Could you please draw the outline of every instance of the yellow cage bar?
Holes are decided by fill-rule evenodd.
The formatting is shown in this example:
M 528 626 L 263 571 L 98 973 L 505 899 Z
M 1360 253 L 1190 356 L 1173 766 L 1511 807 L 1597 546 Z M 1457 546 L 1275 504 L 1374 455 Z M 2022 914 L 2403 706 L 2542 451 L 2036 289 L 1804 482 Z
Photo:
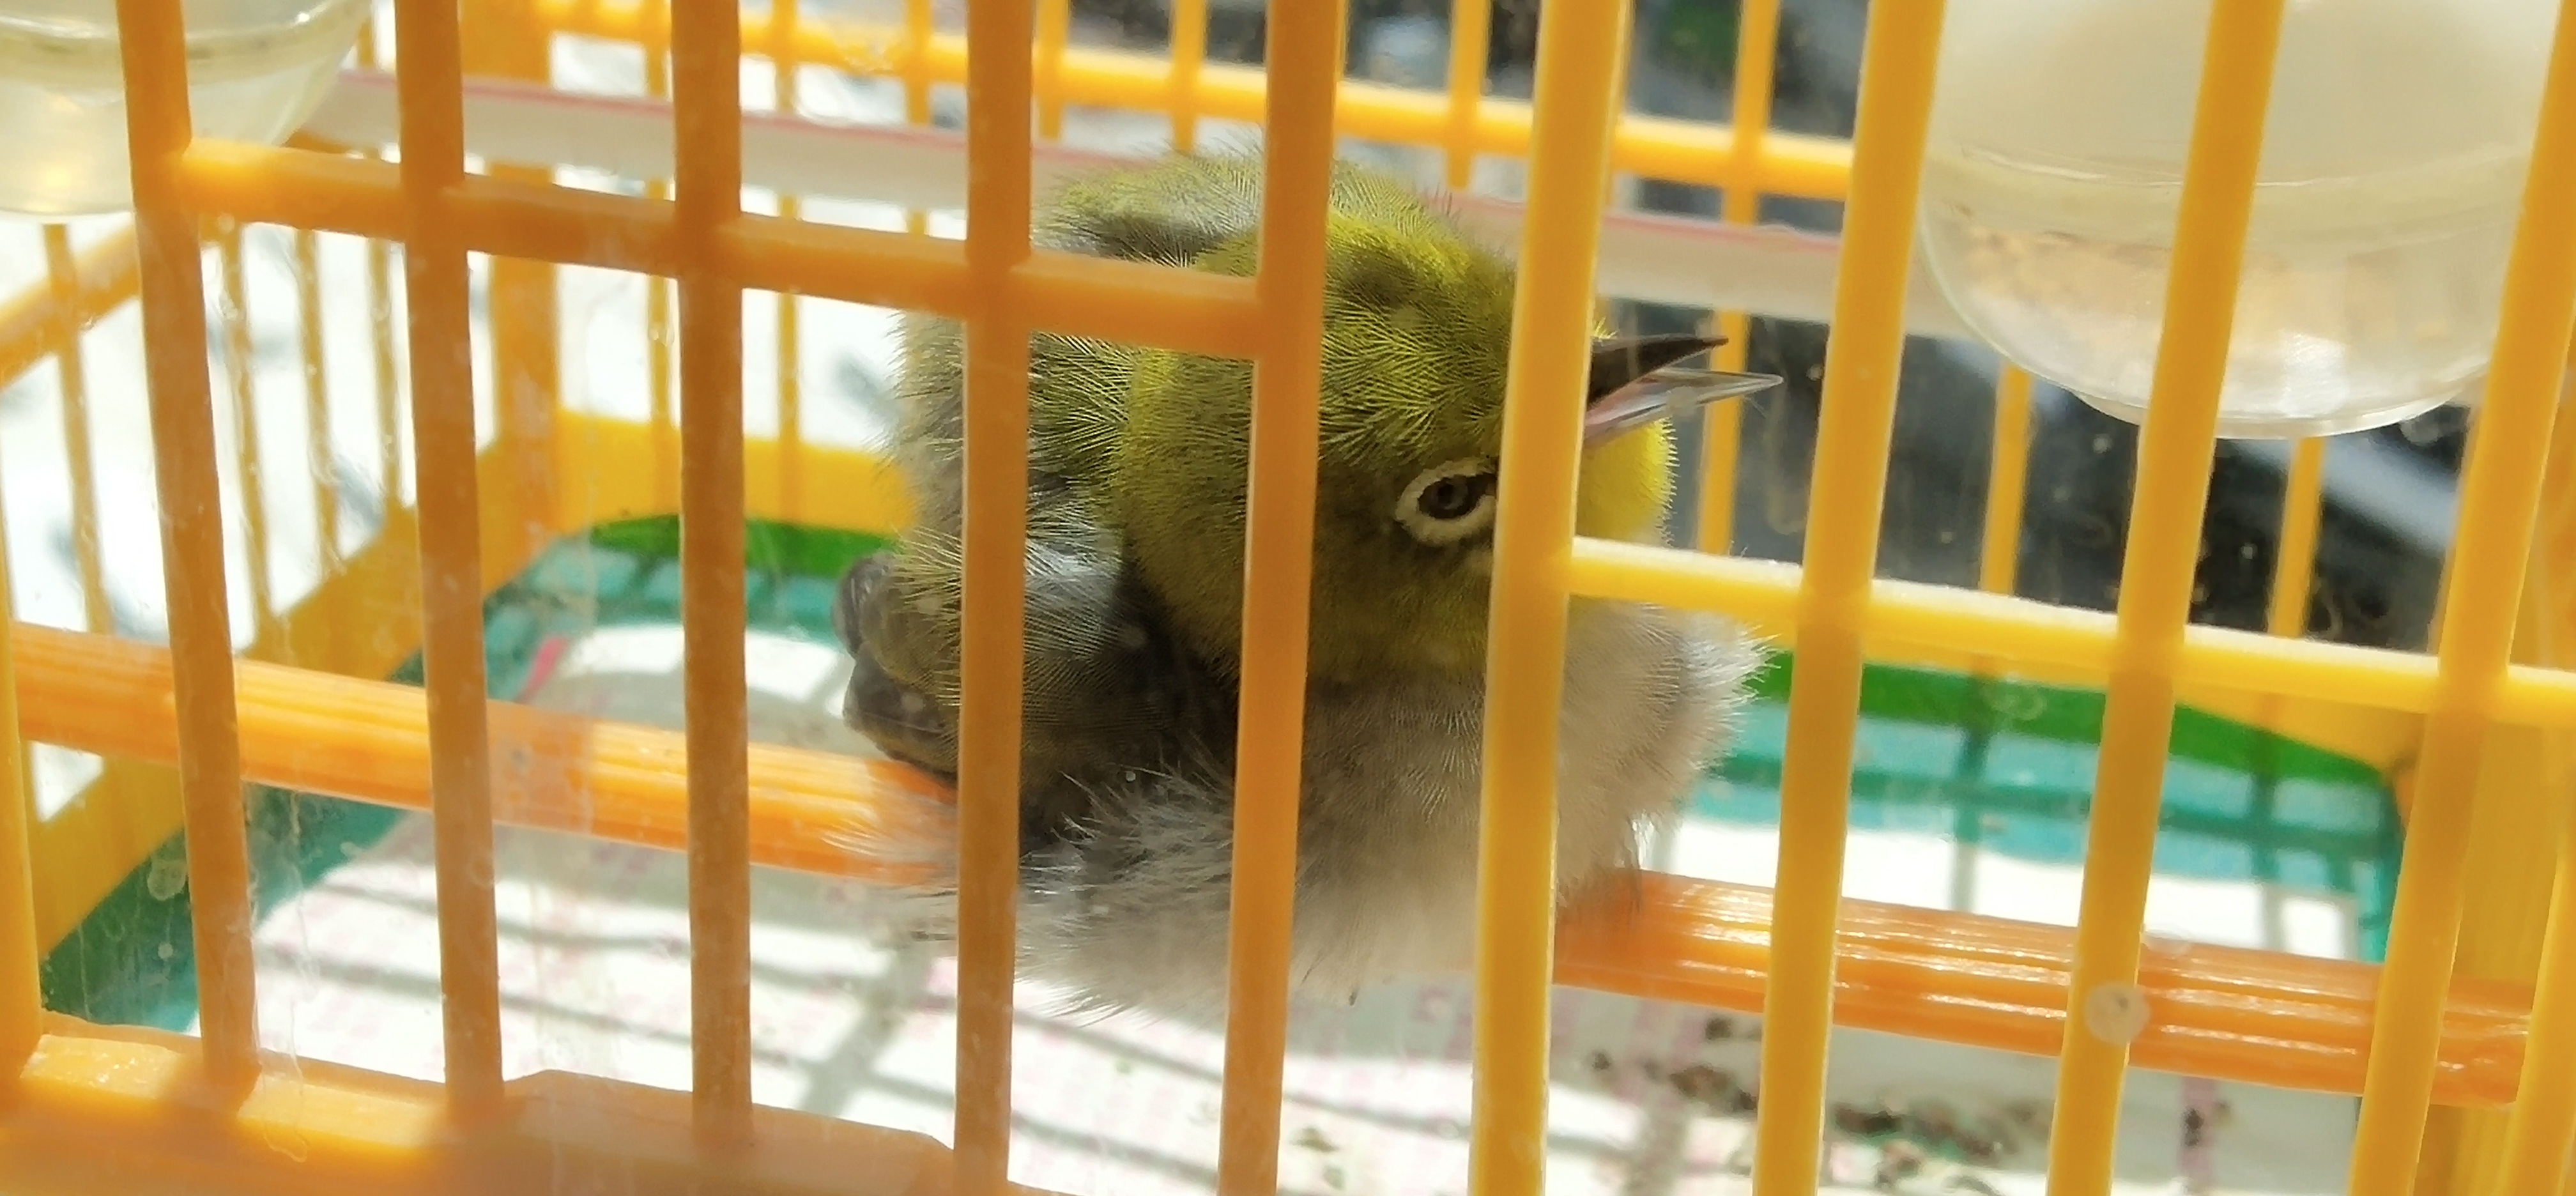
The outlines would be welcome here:
M 488 727 L 479 699 L 485 690 L 481 608 L 481 502 L 472 405 L 424 400 L 411 405 L 417 482 L 423 648 L 430 745 L 447 1088 L 454 1115 L 469 1126 L 497 1114 L 502 1078 Z M 455 236 L 448 198 L 465 171 L 462 113 L 456 100 L 463 74 L 458 16 L 441 5 L 397 5 L 396 36 L 403 62 L 399 171 L 405 210 L 404 256 L 412 394 L 428 396 L 473 394 L 466 254 Z
M 1811 492 L 1804 561 L 1796 602 L 1800 660 L 1793 678 L 1781 790 L 1780 880 L 1774 908 L 1771 976 L 1766 995 L 1754 1185 L 1759 1196 L 1778 1196 L 1813 1187 L 1825 1115 L 1824 1085 L 1855 733 L 1859 713 L 1866 606 L 1877 554 L 1903 332 L 1900 299 L 1911 260 L 1916 193 L 1928 121 L 1943 4 L 1930 0 L 1874 13 L 1864 52 L 1863 87 L 1836 295 L 1836 333 L 1828 349 L 1816 457 L 1820 485 Z
M 2116 613 L 2080 611 L 2016 597 L 2032 378 L 2007 367 L 1996 396 L 1976 590 L 1875 575 L 1941 2 L 1879 3 L 1870 12 L 1856 138 L 1849 144 L 1769 128 L 1777 0 L 1744 0 L 1734 128 L 1620 113 L 1628 5 L 1542 14 L 1534 100 L 1483 94 L 1489 9 L 1458 0 L 1439 94 L 1342 80 L 1346 4 L 1275 6 L 1265 69 L 1210 61 L 1208 0 L 1172 4 L 1164 59 L 1079 45 L 1065 0 L 970 5 L 962 37 L 910 0 L 899 29 L 709 0 L 395 0 L 398 160 L 306 139 L 278 148 L 193 139 L 177 0 L 118 0 L 136 211 L 132 230 L 77 251 L 59 227 L 45 231 L 45 278 L 0 306 L 0 380 L 57 362 L 86 626 L 77 632 L 0 619 L 0 783 L 25 787 L 20 738 L 149 766 L 175 766 L 176 788 L 137 781 L 41 823 L 20 792 L 0 815 L 0 1052 L 19 1069 L 0 1100 L 0 1185 L 11 1191 L 994 1193 L 1009 1182 L 1029 337 L 1038 331 L 1247 358 L 1256 364 L 1229 996 L 1216 1187 L 1231 1196 L 1278 1190 L 1320 363 L 1325 176 L 1338 137 L 1435 150 L 1452 189 L 1483 156 L 1526 157 L 1492 637 L 1483 826 L 1552 826 L 1558 676 L 1566 603 L 1575 594 L 1728 612 L 1797 653 L 1776 891 L 1650 874 L 1628 918 L 1555 924 L 1551 837 L 1488 831 L 1481 843 L 1471 1170 L 1478 1196 L 1544 1191 L 1551 984 L 1760 1012 L 1765 1016 L 1754 1191 L 1795 1196 L 1815 1189 L 1830 1035 L 1839 1026 L 1889 1031 L 2056 1058 L 2059 1113 L 2050 1143 L 2051 1196 L 2096 1196 L 2109 1188 L 2121 1086 L 2134 1066 L 2359 1096 L 2351 1191 L 2523 1194 L 2570 1190 L 2576 1080 L 2576 823 L 2530 857 L 2555 875 L 2472 876 L 2472 813 L 2504 803 L 2539 818 L 2575 782 L 2576 677 L 2565 636 L 2575 509 L 2568 426 L 2555 420 L 2576 325 L 2576 2 L 2557 34 L 2434 650 L 2426 655 L 2303 640 L 2316 568 L 2328 446 L 2292 449 L 2263 633 L 2190 624 L 2193 563 L 2283 0 L 2215 6 Z M 1802 566 L 1727 557 L 1740 417 L 1719 414 L 1704 435 L 1699 553 L 1575 537 L 1573 438 L 1549 397 L 1578 389 L 1612 172 L 1724 188 L 1721 221 L 1749 227 L 1766 195 L 1846 202 Z M 883 458 L 806 442 L 797 379 L 801 299 L 902 307 L 960 318 L 967 333 L 964 767 L 952 796 L 907 768 L 749 742 L 744 648 L 746 519 L 786 517 L 880 530 L 906 517 Z M 2069 929 L 1845 899 L 1840 891 L 1863 666 L 1870 662 L 2098 685 L 2107 692 L 2079 924 Z M 916 862 L 851 853 L 822 834 L 955 835 L 960 871 L 954 1143 L 765 1107 L 752 1101 L 751 878 L 753 865 L 899 881 Z M 2356 757 L 2392 778 L 2406 804 L 2405 861 L 2385 967 L 2203 946 L 2143 954 L 2146 886 L 2174 711 L 2197 705 Z M 429 1085 L 260 1051 L 243 787 L 248 782 L 429 811 L 434 820 L 445 1080 Z M 493 829 L 535 826 L 687 852 L 693 1084 L 688 1094 L 551 1073 L 504 1079 Z M 555 537 L 632 514 L 678 515 L 684 578 L 686 730 L 677 736 L 486 698 L 483 601 Z M 1031 247 L 1037 141 L 1088 104 L 1165 115 L 1187 151 L 1210 119 L 1259 122 L 1265 130 L 1262 258 L 1252 279 L 1107 263 Z M 806 68 L 898 80 L 907 119 L 926 125 L 934 86 L 967 92 L 963 241 L 811 223 L 743 208 L 747 128 L 794 111 Z M 538 94 L 558 34 L 635 44 L 669 122 L 672 172 L 640 198 L 557 183 L 548 163 L 469 168 L 468 90 L 498 77 Z M 40 955 L 94 902 L 184 826 L 204 1029 L 197 1038 L 93 1024 L 42 1009 Z M 99 558 L 80 329 L 139 303 L 146 342 L 170 645 L 115 639 Z M 327 577 L 299 606 L 270 595 L 241 229 L 293 228 L 313 488 Z M 371 543 L 345 553 L 330 469 L 317 231 L 367 237 L 372 367 L 387 518 Z M 652 380 L 642 426 L 562 406 L 554 269 L 558 264 L 646 273 Z M 255 626 L 236 653 L 227 595 L 212 348 L 228 361 Z M 2463 920 L 2488 891 L 2549 894 L 2537 945 L 2498 965 L 2509 979 L 2456 962 L 2481 945 Z M 779 429 L 746 437 L 743 359 L 746 291 L 778 302 Z M 344 633 L 365 592 L 418 593 L 391 633 L 422 645 L 418 689 Z M 482 446 L 468 255 L 489 255 L 497 433 Z M 745 117 L 746 52 L 775 68 L 774 113 Z M 398 459 L 397 360 L 407 359 L 413 459 Z M 399 243 L 405 325 L 396 336 L 390 244 Z M 1740 366 L 1748 313 L 1717 316 Z M 119 841 L 95 821 L 132 815 L 150 825 Z M 952 824 L 906 800 L 954 798 Z
M 2175 700 L 2173 688 L 2208 482 L 2223 377 L 2269 99 L 2283 6 L 2266 0 L 2215 9 L 2202 70 L 2149 413 L 2144 427 L 2110 663 L 2110 680 L 2088 837 L 2083 895 L 2049 1156 L 2051 1196 L 2106 1191 L 2112 1178 L 2114 1131 L 2130 1041 L 2151 1010 L 2135 980 L 2143 944 L 2146 892 Z
M 1297 842 L 1319 425 L 1327 189 L 1341 59 L 1343 3 L 1310 6 L 1304 21 L 1281 29 L 1269 47 L 1275 72 L 1267 95 L 1261 239 L 1254 282 L 1268 335 L 1254 362 L 1237 796 L 1228 946 L 1227 1034 L 1216 1187 L 1226 1196 L 1251 1196 L 1276 1190 L 1290 964 L 1289 939 L 1298 857 L 1256 845 Z

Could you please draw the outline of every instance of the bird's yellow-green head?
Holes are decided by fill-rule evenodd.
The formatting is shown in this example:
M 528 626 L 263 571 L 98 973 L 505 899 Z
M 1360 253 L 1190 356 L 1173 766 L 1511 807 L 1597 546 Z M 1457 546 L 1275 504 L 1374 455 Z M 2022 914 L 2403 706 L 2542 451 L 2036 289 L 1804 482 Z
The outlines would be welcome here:
M 1463 672 L 1482 669 L 1514 282 L 1512 266 L 1395 181 L 1346 170 L 1336 176 L 1328 222 L 1310 669 L 1317 679 L 1350 679 L 1408 672 Z M 1135 359 L 1114 475 L 1118 512 L 1131 556 L 1188 642 L 1213 660 L 1233 661 L 1240 637 L 1252 369 L 1248 362 L 1147 350 Z M 1589 441 L 1580 466 L 1577 529 L 1583 535 L 1632 540 L 1658 536 L 1671 487 L 1668 425 L 1632 416 Z M 1647 344 L 1605 341 L 1594 363 L 1594 398 L 1714 343 L 1701 338 L 1662 338 Z M 1258 233 L 1245 233 L 1196 255 L 1195 267 L 1237 276 L 1254 272 Z

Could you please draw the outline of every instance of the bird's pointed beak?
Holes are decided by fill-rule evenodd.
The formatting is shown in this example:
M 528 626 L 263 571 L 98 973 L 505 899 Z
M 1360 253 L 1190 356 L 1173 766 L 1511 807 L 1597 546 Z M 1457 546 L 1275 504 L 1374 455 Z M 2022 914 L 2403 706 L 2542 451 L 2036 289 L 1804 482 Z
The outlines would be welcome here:
M 1680 369 L 1673 364 L 1724 343 L 1724 338 L 1689 333 L 1596 340 L 1590 368 L 1583 446 L 1588 450 L 1655 420 L 1677 418 L 1705 404 L 1755 393 L 1779 384 L 1783 379 L 1773 375 Z

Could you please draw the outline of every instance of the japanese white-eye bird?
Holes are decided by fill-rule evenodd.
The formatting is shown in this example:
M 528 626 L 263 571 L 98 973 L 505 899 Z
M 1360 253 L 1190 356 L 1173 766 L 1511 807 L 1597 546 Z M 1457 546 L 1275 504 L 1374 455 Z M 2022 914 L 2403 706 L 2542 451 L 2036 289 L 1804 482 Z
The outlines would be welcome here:
M 1330 178 L 1319 472 L 1291 976 L 1299 993 L 1340 1001 L 1380 981 L 1457 971 L 1472 963 L 1488 594 L 1515 270 L 1404 183 L 1342 163 Z M 1073 989 L 1082 1004 L 1200 1016 L 1224 1007 L 1252 365 L 1041 333 L 1031 343 L 1020 933 L 1023 971 Z M 1641 830 L 1667 818 L 1718 750 L 1760 650 L 1726 619 L 1580 597 L 1571 604 L 1561 727 L 1558 862 L 1561 901 L 1583 901 L 1635 865 Z M 890 756 L 953 782 L 957 756 L 963 398 L 960 329 L 939 317 L 908 321 L 894 456 L 908 478 L 917 519 L 896 548 L 859 561 L 842 582 L 835 623 L 855 662 L 843 716 Z M 1258 260 L 1261 164 L 1254 158 L 1184 157 L 1075 180 L 1037 214 L 1040 246 L 1246 277 Z M 1671 489 L 1667 413 L 1774 385 L 1776 377 L 1667 370 L 1718 341 L 1668 336 L 1595 341 L 1579 487 L 1578 531 L 1594 537 L 1657 540 Z M 945 935 L 954 888 L 935 887 L 922 934 Z

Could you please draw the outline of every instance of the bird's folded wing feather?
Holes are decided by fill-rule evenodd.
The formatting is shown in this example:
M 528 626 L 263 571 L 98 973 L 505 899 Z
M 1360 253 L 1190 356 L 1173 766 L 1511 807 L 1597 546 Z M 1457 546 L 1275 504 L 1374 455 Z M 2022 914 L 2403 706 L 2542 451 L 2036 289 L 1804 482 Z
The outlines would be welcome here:
M 1086 785 L 1191 761 L 1232 757 L 1233 688 L 1182 649 L 1127 565 L 1112 493 L 1127 391 L 1138 351 L 1131 347 L 1042 333 L 1030 342 L 1023 756 L 1023 794 L 1036 821 L 1080 815 Z M 898 549 L 858 563 L 845 581 L 835 622 L 857 662 L 846 698 L 850 722 L 891 755 L 946 777 L 957 771 L 967 337 L 953 319 L 916 315 L 906 319 L 896 458 L 911 491 L 915 519 Z M 1258 158 L 1177 160 L 1152 172 L 1118 172 L 1070 183 L 1034 221 L 1034 240 L 1047 248 L 1179 267 L 1257 227 L 1262 202 Z

